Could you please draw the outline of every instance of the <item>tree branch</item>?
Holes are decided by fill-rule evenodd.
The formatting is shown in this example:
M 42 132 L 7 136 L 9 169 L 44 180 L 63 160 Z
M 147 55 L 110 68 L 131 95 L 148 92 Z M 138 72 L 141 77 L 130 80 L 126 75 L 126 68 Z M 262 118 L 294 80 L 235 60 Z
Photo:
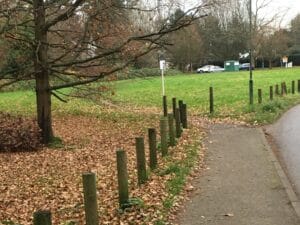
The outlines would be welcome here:
M 66 11 L 62 14 L 59 15 L 53 19 L 49 21 L 47 21 L 43 29 L 44 31 L 48 31 L 50 27 L 54 26 L 55 25 L 59 22 L 64 21 L 71 17 L 79 6 L 86 1 L 82 0 L 76 0 L 67 11 Z

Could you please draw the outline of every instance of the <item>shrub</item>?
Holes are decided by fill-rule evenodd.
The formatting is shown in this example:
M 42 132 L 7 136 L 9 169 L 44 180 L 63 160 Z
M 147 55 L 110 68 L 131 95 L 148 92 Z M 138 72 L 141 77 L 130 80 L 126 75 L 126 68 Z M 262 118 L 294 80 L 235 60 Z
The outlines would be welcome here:
M 117 77 L 118 80 L 128 79 L 141 78 L 152 77 L 157 76 L 161 76 L 161 72 L 159 68 L 148 68 L 136 69 L 132 68 L 125 72 L 125 71 L 118 72 Z M 178 70 L 170 69 L 169 69 L 165 71 L 165 76 L 171 76 L 180 73 Z
M 282 109 L 284 108 L 281 103 L 282 102 L 276 101 L 272 101 L 270 102 L 269 102 L 264 105 L 263 104 L 262 111 L 265 112 L 270 112 L 274 113 L 278 111 L 278 109 Z
M 0 152 L 11 152 L 30 151 L 37 150 L 41 145 L 41 133 L 35 121 L 19 117 L 15 117 L 8 114 L 0 113 Z

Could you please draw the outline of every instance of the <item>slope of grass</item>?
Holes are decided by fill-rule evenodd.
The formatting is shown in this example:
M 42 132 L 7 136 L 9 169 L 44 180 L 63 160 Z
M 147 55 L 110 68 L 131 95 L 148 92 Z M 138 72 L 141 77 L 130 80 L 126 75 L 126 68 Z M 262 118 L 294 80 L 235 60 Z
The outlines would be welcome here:
M 180 75 L 171 77 L 166 77 L 166 92 L 169 99 L 174 96 L 185 101 L 190 109 L 199 114 L 204 115 L 208 114 L 209 108 L 209 96 L 208 91 L 210 86 L 214 87 L 215 112 L 214 117 L 230 117 L 265 123 L 273 121 L 282 112 L 293 105 L 298 103 L 300 98 L 298 94 L 294 95 L 289 95 L 283 98 L 276 98 L 274 103 L 269 103 L 269 86 L 286 82 L 290 92 L 291 81 L 295 80 L 297 86 L 297 80 L 300 79 L 300 68 L 293 68 L 290 69 L 255 70 L 253 73 L 254 85 L 254 98 L 255 104 L 254 108 L 249 108 L 249 98 L 248 93 L 249 75 L 249 71 L 235 72 L 230 72 L 207 74 Z M 140 106 L 153 106 L 160 107 L 161 103 L 161 80 L 158 78 L 152 78 L 150 79 L 139 79 L 123 81 L 118 82 L 116 86 L 116 100 L 119 101 Z M 257 88 L 263 89 L 263 105 L 256 104 L 257 100 Z M 263 106 L 271 104 L 272 110 L 266 110 L 268 107 Z
M 209 99 L 208 91 L 210 86 L 214 87 L 215 110 L 214 117 L 225 117 L 236 118 L 250 122 L 267 123 L 274 121 L 279 115 L 290 107 L 300 102 L 299 94 L 292 95 L 290 94 L 283 98 L 277 96 L 273 102 L 268 101 L 269 95 L 269 86 L 282 83 L 281 82 L 285 81 L 288 87 L 288 92 L 291 88 L 291 81 L 294 79 L 297 87 L 297 80 L 300 79 L 300 68 L 293 68 L 289 69 L 256 70 L 253 72 L 254 86 L 254 98 L 255 104 L 253 108 L 249 108 L 249 98 L 248 93 L 249 75 L 249 71 L 235 72 L 229 72 L 209 74 L 180 74 L 173 76 L 166 77 L 166 93 L 170 101 L 173 96 L 183 100 L 187 103 L 189 111 L 202 116 L 208 115 L 209 107 Z M 119 103 L 131 106 L 144 107 L 161 107 L 161 79 L 158 77 L 118 81 L 114 83 L 115 93 L 113 100 Z M 0 93 L 0 111 L 8 112 L 18 114 L 35 115 L 35 93 L 32 91 L 18 91 L 12 92 Z M 70 99 L 67 104 L 61 102 L 53 97 L 53 114 L 78 114 L 82 115 L 90 114 L 99 116 L 103 116 L 100 107 L 89 100 L 77 99 Z M 257 88 L 263 89 L 263 104 L 257 105 Z M 115 116 L 120 116 L 118 112 Z

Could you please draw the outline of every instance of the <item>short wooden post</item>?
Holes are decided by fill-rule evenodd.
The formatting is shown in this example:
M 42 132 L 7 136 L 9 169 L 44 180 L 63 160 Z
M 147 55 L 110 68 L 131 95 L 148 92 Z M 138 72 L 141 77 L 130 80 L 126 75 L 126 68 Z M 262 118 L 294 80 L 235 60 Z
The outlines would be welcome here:
M 262 102 L 262 89 L 258 89 L 258 103 L 261 104 Z
M 182 109 L 183 101 L 181 100 L 179 100 L 178 104 L 179 102 L 178 106 L 179 104 L 179 109 L 180 115 L 179 113 L 180 117 L 180 123 L 184 122 L 183 121 Z
M 300 80 L 298 80 L 298 93 L 300 93 Z
M 119 206 L 120 208 L 124 208 L 129 201 L 128 181 L 127 162 L 127 158 L 126 153 L 124 150 L 120 149 L 116 151 L 117 159 L 117 168 L 118 176 L 117 174 L 118 179 L 118 183 L 119 201 Z
M 172 103 L 173 115 L 175 119 L 175 113 L 177 105 L 176 99 L 174 96 L 172 99 Z
M 283 96 L 287 94 L 287 89 L 286 84 L 287 83 L 283 82 L 281 84 L 281 95 Z
M 145 153 L 144 142 L 144 138 L 142 137 L 137 137 L 136 140 L 136 153 L 137 165 L 138 181 L 138 185 L 144 184 L 147 180 L 146 162 Z
M 270 99 L 272 102 L 273 98 L 273 86 L 270 86 Z
M 160 128 L 161 142 L 161 146 L 162 156 L 166 156 L 168 152 L 168 141 L 167 128 L 168 122 L 167 117 L 162 117 L 160 120 Z
M 279 85 L 277 83 L 275 86 L 275 94 L 278 95 L 279 95 Z
M 34 212 L 33 219 L 33 225 L 52 225 L 51 214 L 52 213 L 48 210 L 41 210 Z
M 214 98 L 213 91 L 213 87 L 210 87 L 209 90 L 209 97 L 210 109 L 210 113 L 213 113 L 214 111 Z
M 182 106 L 183 119 L 182 124 L 183 128 L 187 129 L 188 128 L 187 119 L 187 106 L 188 105 L 184 104 Z
M 156 134 L 156 130 L 154 128 L 150 128 L 148 129 L 149 147 L 149 163 L 151 170 L 154 170 L 157 166 L 157 150 L 156 146 L 157 146 Z
M 97 225 L 99 224 L 98 211 L 97 199 L 96 188 L 96 177 L 95 173 L 89 172 L 87 172 L 82 174 L 83 182 L 84 202 L 85 213 L 86 225 Z
M 287 87 L 286 82 L 283 82 L 283 87 L 284 95 L 287 95 Z
M 176 142 L 175 144 L 175 137 L 174 122 L 174 117 L 172 113 L 169 113 L 168 116 L 169 133 L 169 142 L 170 146 L 175 146 Z
M 291 86 L 291 93 L 294 94 L 295 94 L 295 81 L 293 79 Z
M 180 117 L 180 113 L 179 108 L 176 108 L 175 111 L 175 122 L 176 132 L 176 136 L 178 139 L 181 135 L 181 128 Z
M 166 117 L 168 113 L 167 102 L 167 96 L 164 95 L 163 98 L 163 115 Z

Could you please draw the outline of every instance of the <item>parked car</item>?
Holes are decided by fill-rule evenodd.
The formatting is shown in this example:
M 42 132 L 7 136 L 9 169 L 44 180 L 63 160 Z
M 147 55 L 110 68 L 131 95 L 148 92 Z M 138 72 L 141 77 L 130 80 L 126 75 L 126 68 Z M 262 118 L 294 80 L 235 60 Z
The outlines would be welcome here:
M 240 64 L 239 69 L 240 70 L 249 70 L 250 68 L 250 63 L 242 63 L 244 64 Z M 254 70 L 254 66 L 252 64 L 252 70 Z
M 197 69 L 197 73 L 207 73 L 216 72 L 220 72 L 224 71 L 224 68 L 220 67 L 221 66 L 210 65 L 206 65 Z

